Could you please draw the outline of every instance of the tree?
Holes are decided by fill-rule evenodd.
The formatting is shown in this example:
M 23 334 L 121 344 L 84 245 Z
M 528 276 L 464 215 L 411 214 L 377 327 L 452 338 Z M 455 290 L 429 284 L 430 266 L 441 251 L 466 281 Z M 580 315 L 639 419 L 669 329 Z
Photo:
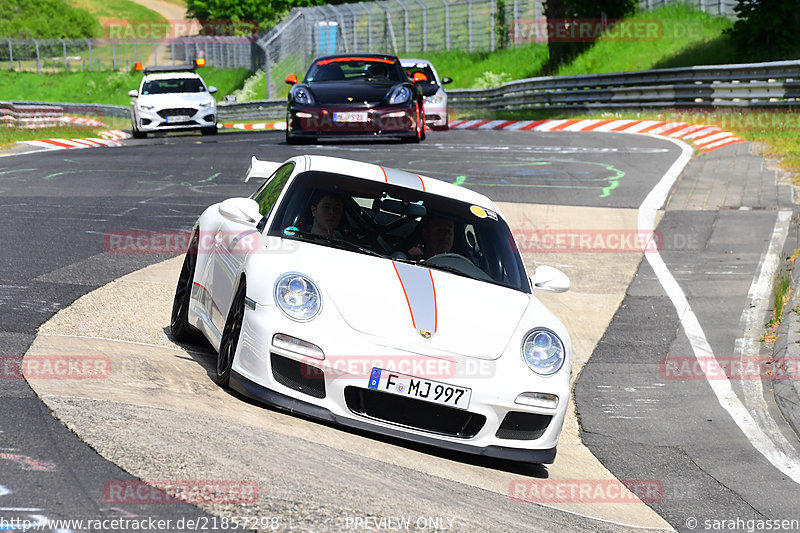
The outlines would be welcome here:
M 739 18 L 730 32 L 736 46 L 747 56 L 752 56 L 755 50 L 785 58 L 799 51 L 797 37 L 800 32 L 800 0 L 738 0 L 737 5 L 734 9 Z
M 220 33 L 219 28 L 225 27 L 225 24 L 219 24 L 219 21 L 230 21 L 234 23 L 248 22 L 270 26 L 275 24 L 294 7 L 304 7 L 316 4 L 315 0 L 186 0 L 187 8 L 187 15 L 202 21 L 213 21 L 203 27 L 210 29 L 210 33 Z
M 572 38 L 571 27 L 582 21 L 588 21 L 594 24 L 599 24 L 602 19 L 619 19 L 635 11 L 637 4 L 637 0 L 546 0 L 544 12 L 547 19 L 547 24 L 549 39 L 548 48 L 550 53 L 549 70 L 554 71 L 561 65 L 565 63 L 592 44 L 593 39 L 587 41 L 583 37 Z

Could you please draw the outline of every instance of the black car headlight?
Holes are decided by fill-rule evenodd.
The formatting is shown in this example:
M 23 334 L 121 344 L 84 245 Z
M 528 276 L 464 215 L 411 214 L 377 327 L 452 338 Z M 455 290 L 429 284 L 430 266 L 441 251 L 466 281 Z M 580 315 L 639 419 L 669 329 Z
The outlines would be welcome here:
M 393 88 L 389 95 L 388 101 L 390 105 L 404 104 L 410 101 L 412 95 L 411 91 L 408 87 L 404 86 L 398 86 Z
M 293 101 L 298 104 L 305 105 L 311 105 L 315 102 L 310 92 L 307 88 L 300 86 L 294 86 L 290 91 L 290 96 Z
M 533 330 L 526 335 L 522 345 L 522 355 L 529 368 L 538 374 L 543 375 L 551 375 L 560 370 L 565 360 L 565 349 L 562 341 L 554 332 L 541 328 Z

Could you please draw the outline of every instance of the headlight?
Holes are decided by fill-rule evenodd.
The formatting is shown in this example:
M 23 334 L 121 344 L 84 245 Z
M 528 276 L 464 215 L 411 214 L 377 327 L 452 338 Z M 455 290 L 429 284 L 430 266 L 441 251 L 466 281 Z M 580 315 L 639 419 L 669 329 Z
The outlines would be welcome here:
M 210 100 L 204 101 L 199 104 L 200 107 L 210 107 L 215 105 L 215 100 L 211 99 Z
M 312 105 L 314 102 L 313 98 L 310 92 L 305 87 L 299 86 L 294 86 L 289 93 L 291 97 L 296 103 L 304 105 Z
M 535 329 L 526 336 L 522 346 L 522 355 L 524 360 L 533 371 L 541 375 L 551 375 L 557 372 L 563 365 L 565 358 L 565 352 L 563 343 L 555 333 L 545 329 Z
M 320 293 L 313 281 L 299 273 L 288 273 L 281 276 L 276 283 L 274 289 L 274 297 L 276 302 L 281 309 L 289 318 L 300 321 L 307 321 L 313 319 L 319 312 L 321 308 L 321 298 Z
M 441 103 L 443 99 L 442 96 L 438 95 L 432 95 L 434 96 L 429 96 L 424 98 L 424 101 L 429 104 L 437 104 Z
M 410 89 L 404 86 L 399 86 L 392 90 L 389 97 L 389 104 L 402 104 L 408 102 L 411 98 L 411 93 Z
M 141 110 L 146 110 L 148 111 L 154 109 L 154 105 L 138 104 L 138 109 Z

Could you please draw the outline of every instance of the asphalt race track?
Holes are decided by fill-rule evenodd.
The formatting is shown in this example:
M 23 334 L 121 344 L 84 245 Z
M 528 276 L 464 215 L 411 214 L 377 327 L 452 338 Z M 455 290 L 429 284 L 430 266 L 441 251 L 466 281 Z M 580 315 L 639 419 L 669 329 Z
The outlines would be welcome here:
M 327 154 L 407 169 L 469 187 L 509 205 L 506 215 L 530 222 L 527 212 L 547 215 L 565 213 L 591 228 L 607 211 L 632 215 L 682 152 L 676 144 L 642 135 L 452 131 L 434 132 L 420 145 L 337 143 L 300 147 L 287 146 L 279 132 L 222 134 L 214 139 L 180 135 L 126 143 L 124 148 L 54 151 L 0 158 L 0 204 L 4 251 L 0 259 L 0 352 L 6 361 L 21 357 L 33 343 L 40 325 L 81 296 L 123 276 L 173 256 L 107 253 L 106 232 L 143 230 L 168 231 L 188 229 L 205 207 L 224 198 L 249 195 L 255 187 L 240 182 L 252 155 L 278 161 L 299 153 Z M 662 358 L 693 355 L 675 306 L 646 259 L 637 270 L 642 254 L 544 254 L 547 263 L 578 272 L 577 294 L 561 315 L 576 338 L 592 313 L 608 317 L 591 327 L 598 332 L 575 344 L 584 353 L 575 395 L 582 441 L 618 479 L 652 480 L 663 486 L 663 495 L 649 505 L 677 530 L 692 530 L 690 518 L 703 519 L 797 519 L 796 483 L 756 449 L 704 381 L 667 379 L 660 376 Z M 274 465 L 263 474 L 272 476 L 291 464 L 252 511 L 281 513 L 281 530 L 340 531 L 348 515 L 409 514 L 452 518 L 454 531 L 621 531 L 642 522 L 606 518 L 600 513 L 513 502 L 505 492 L 484 488 L 479 479 L 582 477 L 559 462 L 549 467 L 511 465 L 432 451 L 301 421 L 275 418 L 302 433 L 318 431 L 333 440 L 313 443 L 314 437 L 252 430 L 253 443 L 227 434 L 225 420 L 144 407 L 113 412 L 120 434 L 94 435 L 100 444 L 142 436 L 159 415 L 173 424 L 175 447 L 219 467 L 225 456 Z M 717 356 L 733 356 L 750 326 L 742 312 L 754 305 L 748 291 L 763 268 L 765 254 L 792 203 L 790 194 L 742 143 L 704 155 L 690 165 L 675 188 L 659 228 L 664 238 L 661 256 L 685 294 Z M 103 492 L 109 481 L 136 479 L 98 454 L 55 419 L 24 380 L 3 374 L 0 387 L 4 408 L 0 417 L 0 517 L 97 518 L 137 517 L 211 519 L 215 517 L 190 505 L 113 505 Z M 758 380 L 736 391 L 761 421 L 780 418 Z M 166 463 L 180 454 L 141 441 L 141 460 Z M 768 438 L 788 441 L 787 458 L 796 453 L 797 436 L 784 427 L 764 431 Z M 102 320 L 123 331 L 138 324 L 117 323 L 113 300 Z M 209 361 L 200 346 L 186 359 L 200 369 Z M 354 454 L 357 445 L 398 455 L 384 461 L 374 453 Z M 611 278 L 620 295 L 614 299 L 600 289 Z M 273 457 L 252 459 L 238 449 L 247 446 L 257 455 L 269 451 Z M 78 416 L 86 404 L 74 401 L 70 416 Z M 202 394 L 225 394 L 206 387 L 199 372 Z M 262 409 L 230 396 L 245 409 Z M 211 443 L 202 428 L 220 437 Z M 114 427 L 98 418 L 95 427 Z M 549 294 L 545 303 L 559 305 Z

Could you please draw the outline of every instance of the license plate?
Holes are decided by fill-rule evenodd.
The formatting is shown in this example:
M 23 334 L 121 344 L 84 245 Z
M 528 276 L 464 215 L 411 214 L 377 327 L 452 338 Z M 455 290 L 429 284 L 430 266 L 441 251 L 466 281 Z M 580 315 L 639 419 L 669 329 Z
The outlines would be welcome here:
M 358 122 L 360 123 L 367 122 L 367 112 L 333 112 L 333 122 Z
M 430 380 L 405 375 L 373 367 L 368 385 L 370 389 L 381 391 L 463 409 L 468 409 L 471 396 L 471 389 L 456 386 Z
M 190 116 L 181 115 L 177 115 L 179 116 L 168 116 L 164 119 L 168 123 L 173 122 L 185 122 L 190 120 Z

